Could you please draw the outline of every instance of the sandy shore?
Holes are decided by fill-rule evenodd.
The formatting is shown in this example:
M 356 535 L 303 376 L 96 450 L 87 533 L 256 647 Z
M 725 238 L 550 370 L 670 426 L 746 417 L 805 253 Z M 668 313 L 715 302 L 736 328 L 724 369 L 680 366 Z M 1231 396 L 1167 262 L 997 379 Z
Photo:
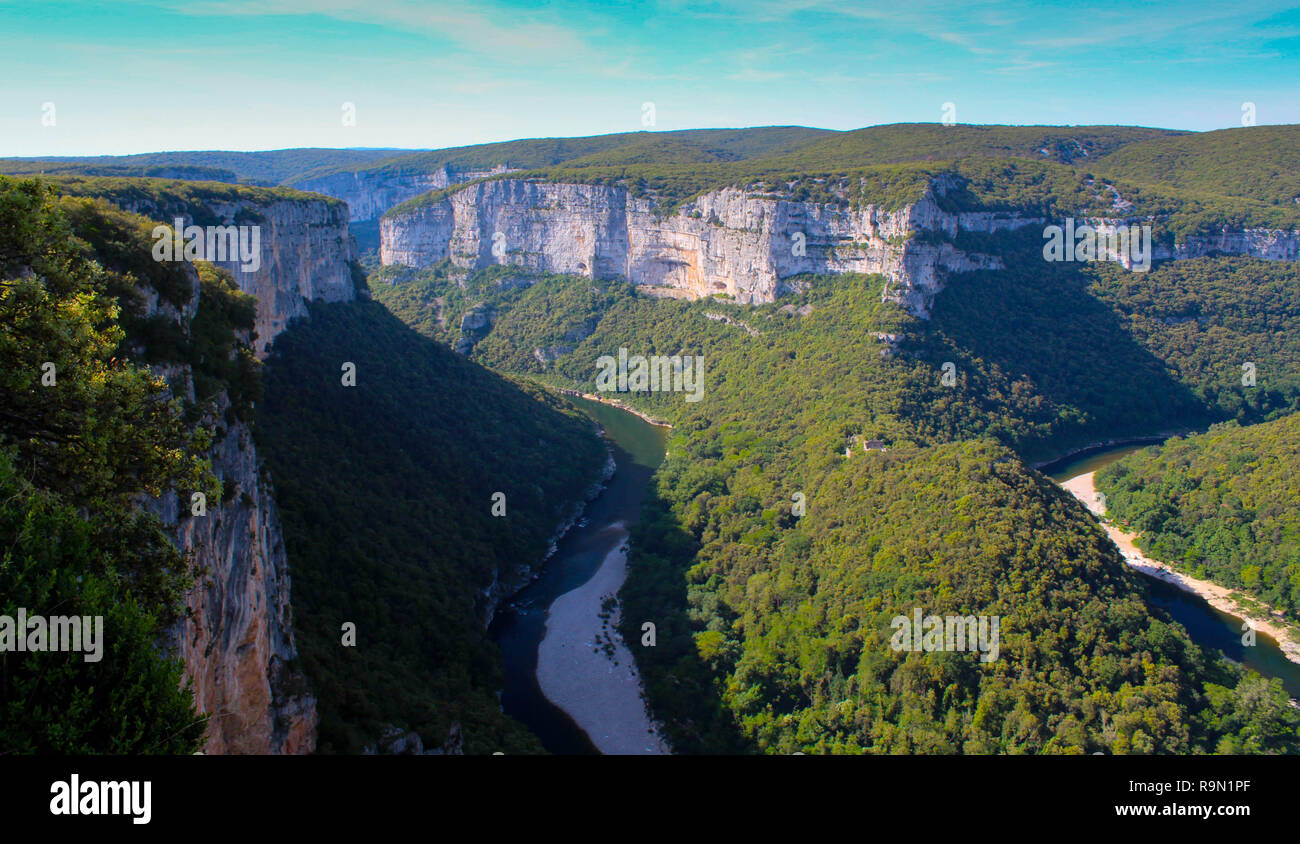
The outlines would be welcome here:
M 600 619 L 601 605 L 605 598 L 616 595 L 626 576 L 626 554 L 623 550 L 628 534 L 625 525 L 618 521 L 604 530 L 617 533 L 617 543 L 590 580 L 580 587 L 557 598 L 549 609 L 544 637 L 539 645 L 537 676 L 543 695 L 568 714 L 586 733 L 603 754 L 643 755 L 671 753 L 647 714 L 640 681 L 631 653 L 616 631 L 618 616 L 617 611 L 607 620 Z M 612 646 L 612 656 L 605 653 Z
M 1289 660 L 1300 663 L 1300 642 L 1296 636 L 1273 620 L 1250 615 L 1233 598 L 1230 590 L 1212 582 L 1197 579 L 1176 571 L 1165 563 L 1146 557 L 1134 542 L 1134 536 L 1118 528 L 1105 519 L 1099 496 L 1094 484 L 1094 473 L 1090 472 L 1072 478 L 1060 485 L 1083 503 L 1100 521 L 1103 528 L 1121 551 L 1127 563 L 1136 570 L 1204 598 L 1211 606 L 1249 622 L 1252 628 L 1274 639 Z
M 595 394 L 585 393 L 574 390 L 560 388 L 559 393 L 566 395 L 577 396 L 592 401 L 608 405 L 619 409 L 638 417 L 649 424 L 656 426 L 670 429 L 673 427 L 670 423 L 653 417 L 632 407 L 624 402 Z

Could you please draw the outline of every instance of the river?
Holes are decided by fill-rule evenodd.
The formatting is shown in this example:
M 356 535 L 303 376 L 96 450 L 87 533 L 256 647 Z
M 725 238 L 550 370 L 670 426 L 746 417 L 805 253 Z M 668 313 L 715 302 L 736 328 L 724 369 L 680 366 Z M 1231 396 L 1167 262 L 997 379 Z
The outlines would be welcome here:
M 571 605 L 581 589 L 606 566 L 616 562 L 616 552 L 626 541 L 626 529 L 637 521 L 650 478 L 664 457 L 668 429 L 650 424 L 628 412 L 601 403 L 570 396 L 573 403 L 604 428 L 618 469 L 608 486 L 585 510 L 586 526 L 573 528 L 561 541 L 536 580 L 510 598 L 499 610 L 488 632 L 501 648 L 506 679 L 501 696 L 502 709 L 537 734 L 548 752 L 560 754 L 593 754 L 601 752 L 588 734 L 590 730 L 607 749 L 610 737 L 599 732 L 604 725 L 589 722 L 586 730 L 544 695 L 538 679 L 539 648 L 547 634 L 548 613 L 563 595 L 568 615 L 578 610 Z M 638 712 L 605 712 L 612 729 L 634 722 Z M 639 704 L 639 699 L 623 697 L 613 704 L 626 710 Z M 632 666 L 619 664 L 618 680 L 627 681 Z M 639 742 L 642 736 L 612 737 Z M 558 622 L 566 619 L 551 619 L 553 637 Z M 560 646 L 552 639 L 546 643 L 548 648 Z
M 1202 646 L 1219 650 L 1231 660 L 1267 676 L 1280 679 L 1291 698 L 1300 697 L 1300 665 L 1287 659 L 1275 641 L 1261 633 L 1257 635 L 1256 645 L 1250 648 L 1242 644 L 1242 620 L 1210 605 L 1205 599 L 1153 577 L 1148 577 L 1150 603 L 1163 609 L 1186 628 L 1192 639 Z M 1098 451 L 1093 450 L 1066 461 L 1058 461 L 1043 467 L 1053 481 L 1060 484 L 1084 474 L 1096 471 L 1143 447 L 1131 443 Z

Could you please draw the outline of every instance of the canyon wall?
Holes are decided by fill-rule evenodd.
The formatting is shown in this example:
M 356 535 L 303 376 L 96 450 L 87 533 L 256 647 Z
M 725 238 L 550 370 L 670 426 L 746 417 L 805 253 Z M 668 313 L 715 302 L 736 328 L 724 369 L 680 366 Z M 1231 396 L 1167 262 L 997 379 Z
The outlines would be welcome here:
M 348 204 L 352 224 L 376 220 L 390 208 L 424 193 L 486 176 L 509 172 L 505 167 L 480 170 L 453 170 L 444 165 L 431 170 L 412 167 L 407 170 L 383 168 L 332 173 L 303 180 L 292 185 L 296 189 L 318 193 L 339 199 Z
M 651 200 L 632 197 L 621 187 L 500 179 L 474 184 L 443 198 L 380 219 L 381 262 L 423 268 L 445 260 L 469 270 L 501 263 L 598 278 L 621 277 L 653 294 L 691 298 L 724 293 L 742 303 L 772 302 L 787 289 L 786 279 L 805 273 L 878 273 L 888 278 L 883 298 L 897 302 L 917 316 L 927 319 L 933 299 L 953 273 L 1003 268 L 999 256 L 960 249 L 952 243 L 960 232 L 987 234 L 1046 225 L 1046 218 L 1010 211 L 949 212 L 938 199 L 953 185 L 937 178 L 916 202 L 895 210 L 869 204 L 853 209 L 839 205 L 786 200 L 730 188 L 708 192 L 666 216 L 657 215 Z M 1155 259 L 1229 253 L 1295 260 L 1299 232 L 1239 231 L 1193 238 L 1162 255 L 1157 245 Z
M 186 600 L 191 614 L 171 633 L 171 645 L 182 658 L 200 710 L 210 714 L 205 753 L 310 753 L 315 747 L 317 718 L 315 701 L 297 664 L 291 610 L 288 562 L 272 488 L 246 423 L 227 418 L 228 399 L 219 394 L 215 414 L 218 435 L 210 454 L 213 470 L 230 492 L 221 502 L 208 502 L 205 516 L 192 515 L 189 496 L 171 494 L 149 505 L 173 527 L 177 545 L 191 557 L 198 570 L 197 582 Z M 322 199 L 210 202 L 189 209 L 161 208 L 149 200 L 117 201 L 120 206 L 170 224 L 178 212 L 187 223 L 260 226 L 260 266 L 245 272 L 238 260 L 212 261 L 231 272 L 241 289 L 258 297 L 255 347 L 261 356 L 290 319 L 306 315 L 309 300 L 348 301 L 357 296 L 351 265 L 357 257 L 349 234 L 346 205 Z M 187 330 L 199 304 L 198 273 L 186 266 L 194 292 L 189 304 L 179 312 L 151 296 L 148 312 L 165 314 Z M 193 398 L 193 376 L 188 366 L 159 366 L 175 394 Z
M 298 189 L 322 194 L 343 200 L 349 207 L 351 222 L 357 223 L 375 220 L 391 207 L 428 191 L 445 188 L 454 183 L 454 179 L 445 166 L 432 171 L 388 172 L 377 170 L 366 170 L 333 173 L 300 181 L 292 186 Z
M 260 356 L 291 319 L 308 314 L 307 302 L 315 300 L 334 302 L 354 300 L 360 280 L 353 278 L 353 264 L 358 256 L 349 231 L 348 205 L 323 198 L 293 199 L 206 201 L 199 207 L 177 209 L 148 199 L 114 200 L 119 206 L 171 226 L 178 215 L 186 225 L 258 226 L 260 254 L 247 271 L 238 256 L 227 255 L 228 260 L 210 260 L 213 264 L 231 272 L 242 290 L 258 298 L 255 349 Z
M 1006 213 L 953 214 L 942 211 L 929 193 L 915 204 L 894 211 L 871 205 L 852 210 L 841 206 L 759 197 L 731 187 L 707 193 L 668 216 L 658 216 L 649 200 L 630 197 L 624 188 L 505 179 L 478 183 L 434 203 L 381 220 L 382 263 L 424 267 L 446 259 L 463 268 L 477 268 L 496 263 L 521 265 L 542 271 L 625 278 L 653 293 L 690 297 L 725 294 L 743 303 L 771 302 L 785 290 L 784 279 L 803 273 L 881 273 L 891 281 L 885 294 L 924 316 L 946 273 L 1002 267 L 996 256 L 964 252 L 948 242 L 913 237 L 917 231 L 999 231 L 1041 222 Z
M 1150 258 L 1155 261 L 1180 260 L 1217 255 L 1240 255 L 1265 260 L 1300 260 L 1300 231 L 1261 228 L 1233 229 L 1225 228 L 1215 232 L 1190 235 L 1184 241 L 1175 243 L 1153 243 Z M 1115 219 L 1111 218 L 1091 218 L 1084 221 L 1098 230 L 1099 235 L 1108 236 L 1118 229 L 1149 224 L 1149 220 L 1142 218 Z M 1108 253 L 1128 269 L 1133 269 L 1133 262 L 1128 254 Z

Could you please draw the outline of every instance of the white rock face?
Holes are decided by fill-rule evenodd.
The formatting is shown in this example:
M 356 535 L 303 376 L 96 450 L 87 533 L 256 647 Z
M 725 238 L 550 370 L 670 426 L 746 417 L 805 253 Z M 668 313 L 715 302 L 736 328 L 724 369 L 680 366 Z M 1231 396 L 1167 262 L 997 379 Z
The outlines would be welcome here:
M 961 232 L 988 234 L 1047 225 L 1045 218 L 1013 212 L 947 212 L 934 198 L 953 186 L 938 178 L 917 202 L 894 211 L 870 205 L 852 210 L 836 205 L 774 199 L 731 188 L 706 193 L 667 218 L 655 215 L 651 201 L 629 197 L 624 188 L 505 179 L 471 185 L 439 201 L 380 221 L 382 263 L 424 267 L 446 260 L 469 270 L 500 263 L 598 278 L 622 277 L 658 295 L 691 298 L 724 293 L 743 303 L 771 302 L 788 288 L 785 280 L 800 274 L 878 273 L 889 279 L 883 298 L 896 301 L 918 317 L 927 318 L 935 296 L 953 273 L 1002 269 L 998 256 L 962 251 L 951 242 Z M 1219 254 L 1247 255 L 1267 259 L 1297 260 L 1300 232 L 1265 230 L 1227 231 L 1192 238 L 1172 249 L 1156 245 L 1155 260 Z M 1120 225 L 1131 221 L 1095 220 L 1098 224 Z
M 430 173 L 418 172 L 392 174 L 374 171 L 341 172 L 302 181 L 292 186 L 298 189 L 323 194 L 343 200 L 349 206 L 351 223 L 364 222 L 376 219 L 393 206 L 426 192 L 447 187 L 457 181 L 448 171 L 445 166 Z
M 351 223 L 369 222 L 376 219 L 393 206 L 424 193 L 486 176 L 510 172 L 505 166 L 489 170 L 474 170 L 454 171 L 444 165 L 431 172 L 413 169 L 408 172 L 395 172 L 376 169 L 335 173 L 298 182 L 292 186 L 300 190 L 318 193 L 343 200 L 349 205 Z
M 1189 236 L 1184 242 L 1172 245 L 1158 243 L 1152 244 L 1151 257 L 1155 261 L 1188 259 L 1215 255 L 1228 255 L 1252 257 L 1263 260 L 1300 261 L 1300 231 L 1259 228 L 1237 229 L 1223 228 L 1214 232 Z M 1149 224 L 1151 220 L 1144 218 L 1089 218 L 1084 222 L 1097 229 L 1099 235 L 1109 236 L 1118 229 Z M 1131 270 L 1133 262 L 1127 254 L 1117 254 L 1112 258 Z
M 269 345 L 291 319 L 308 314 L 307 303 L 313 300 L 331 302 L 350 301 L 356 297 L 349 262 L 357 260 L 356 248 L 348 230 L 348 206 L 334 201 L 282 199 L 264 203 L 249 201 L 206 203 L 207 211 L 216 216 L 216 223 L 205 214 L 197 221 L 192 213 L 182 213 L 186 225 L 255 225 L 259 227 L 260 265 L 254 270 L 245 272 L 241 260 L 211 261 L 216 265 L 231 272 L 242 291 L 258 297 L 255 351 L 263 357 Z M 175 218 L 146 201 L 119 202 L 125 208 L 170 225 Z
M 1009 214 L 951 214 L 940 210 L 931 197 L 895 212 L 869 205 L 855 211 L 832 205 L 764 198 L 731 187 L 706 194 L 667 217 L 656 216 L 649 200 L 630 198 L 624 188 L 498 179 L 472 185 L 443 200 L 381 222 L 382 263 L 424 267 L 446 259 L 468 269 L 499 263 L 594 277 L 622 277 L 668 295 L 703 296 L 725 293 L 744 303 L 771 302 L 786 289 L 782 280 L 802 273 L 881 273 L 892 281 L 886 294 L 924 316 L 946 273 L 1001 267 L 995 256 L 964 253 L 950 244 L 912 239 L 913 232 L 997 231 L 1039 222 Z
M 1158 246 L 1153 250 L 1155 259 L 1168 258 L 1178 259 L 1200 257 L 1213 254 L 1243 255 L 1268 260 L 1300 260 L 1300 231 L 1294 231 L 1256 228 L 1235 231 L 1225 229 L 1213 234 L 1189 237 L 1186 243 L 1178 244 L 1171 250 Z

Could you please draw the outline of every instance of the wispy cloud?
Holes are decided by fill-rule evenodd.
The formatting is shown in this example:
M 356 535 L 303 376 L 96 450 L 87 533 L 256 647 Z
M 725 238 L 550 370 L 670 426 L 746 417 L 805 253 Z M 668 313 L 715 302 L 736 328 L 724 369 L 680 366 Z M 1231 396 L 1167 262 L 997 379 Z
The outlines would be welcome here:
M 579 59 L 600 53 L 576 28 L 551 20 L 542 12 L 526 14 L 514 9 L 501 9 L 485 4 L 436 4 L 412 2 L 405 0 L 197 0 L 172 9 L 186 14 L 208 16 L 319 16 L 349 23 L 383 27 L 430 36 L 456 44 L 461 49 L 488 55 L 504 63 L 542 59 L 549 61 Z

